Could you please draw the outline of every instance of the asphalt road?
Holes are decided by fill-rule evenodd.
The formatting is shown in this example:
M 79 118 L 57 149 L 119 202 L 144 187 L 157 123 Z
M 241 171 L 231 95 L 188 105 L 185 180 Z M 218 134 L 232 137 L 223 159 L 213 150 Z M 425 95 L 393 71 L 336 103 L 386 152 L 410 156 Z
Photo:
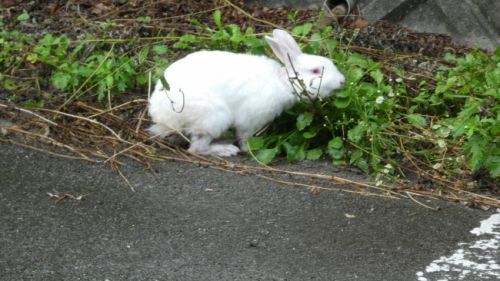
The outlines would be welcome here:
M 250 175 L 244 176 L 197 166 L 172 162 L 156 163 L 158 174 L 152 174 L 132 162 L 125 167 L 125 172 L 137 190 L 133 193 L 108 166 L 58 158 L 0 143 L 0 280 L 300 280 L 417 280 L 417 272 L 421 272 L 433 261 L 454 252 L 460 243 L 473 241 L 476 237 L 470 231 L 492 214 L 450 203 L 433 201 L 426 203 L 441 207 L 440 212 L 426 209 L 409 200 L 396 200 L 332 192 L 312 193 L 308 190 L 293 188 L 263 180 Z M 47 192 L 84 195 L 83 200 L 65 200 L 56 205 Z M 477 276 L 468 276 L 466 280 L 482 280 Z M 329 169 L 320 164 L 317 169 Z

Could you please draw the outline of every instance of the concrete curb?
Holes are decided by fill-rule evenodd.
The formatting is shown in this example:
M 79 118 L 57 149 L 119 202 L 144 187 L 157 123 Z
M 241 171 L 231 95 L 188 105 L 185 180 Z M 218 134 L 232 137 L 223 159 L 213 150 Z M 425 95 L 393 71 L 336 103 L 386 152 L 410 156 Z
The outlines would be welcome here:
M 470 0 L 457 1 L 453 0 L 437 0 L 433 1 L 423 0 L 357 0 L 362 16 L 372 22 L 382 20 L 401 25 L 419 32 L 448 34 L 457 43 L 486 49 L 490 51 L 500 47 L 500 17 L 498 13 L 500 9 L 500 1 L 478 0 L 474 1 Z M 291 6 L 302 9 L 307 8 L 317 8 L 322 6 L 325 0 L 248 0 L 248 4 L 258 2 L 262 5 L 266 5 L 274 7 L 283 6 Z

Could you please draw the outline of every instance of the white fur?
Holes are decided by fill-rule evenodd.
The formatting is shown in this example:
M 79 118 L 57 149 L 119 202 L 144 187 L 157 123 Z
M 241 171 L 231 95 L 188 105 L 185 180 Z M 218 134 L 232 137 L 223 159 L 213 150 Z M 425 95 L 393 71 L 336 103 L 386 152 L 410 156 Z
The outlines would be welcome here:
M 164 76 L 171 88 L 167 92 L 159 80 L 149 101 L 149 113 L 155 124 L 149 129 L 152 134 L 164 137 L 177 131 L 188 135 L 191 141 L 190 152 L 206 155 L 232 156 L 238 153 L 238 147 L 228 144 L 215 144 L 211 141 L 217 138 L 228 129 L 232 127 L 236 129 L 241 148 L 245 149 L 244 144 L 247 138 L 251 136 L 259 129 L 279 115 L 285 109 L 292 106 L 298 99 L 293 93 L 292 85 L 288 77 L 293 75 L 292 65 L 311 93 L 316 93 L 321 79 L 320 96 L 327 96 L 334 90 L 342 87 L 344 77 L 329 59 L 323 57 L 304 54 L 289 34 L 281 30 L 275 30 L 272 37 L 265 37 L 279 59 L 284 63 L 285 67 L 268 57 L 219 51 L 201 51 L 190 54 L 169 66 L 165 71 Z M 311 72 L 315 68 L 323 69 L 323 78 L 319 79 L 318 75 Z

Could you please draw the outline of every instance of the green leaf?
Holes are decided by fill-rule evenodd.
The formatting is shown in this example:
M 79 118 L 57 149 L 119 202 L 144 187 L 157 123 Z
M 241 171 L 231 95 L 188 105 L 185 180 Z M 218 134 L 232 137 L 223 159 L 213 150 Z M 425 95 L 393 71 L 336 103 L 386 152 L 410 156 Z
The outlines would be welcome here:
M 306 139 L 310 139 L 314 138 L 317 134 L 317 131 L 307 131 L 303 133 L 303 137 Z
M 338 160 L 334 159 L 332 162 L 333 166 L 340 167 L 345 165 L 345 161 L 343 160 Z
M 500 134 L 500 122 L 497 122 L 490 128 L 490 132 L 492 135 L 496 135 Z
M 24 107 L 29 108 L 42 108 L 44 105 L 45 101 L 43 99 L 37 100 L 39 101 L 30 99 L 24 102 Z
M 372 83 L 361 82 L 358 90 L 358 94 L 362 94 L 361 95 L 374 98 L 380 96 L 379 90 L 376 85 L 375 85 Z
M 80 43 L 78 46 L 71 51 L 71 56 L 70 54 L 71 59 L 75 59 L 73 58 L 82 50 L 85 45 L 84 43 Z
M 247 145 L 249 146 L 250 150 L 259 150 L 264 147 L 265 143 L 265 141 L 264 137 L 252 137 L 247 140 Z
M 168 47 L 164 45 L 156 45 L 154 46 L 153 47 L 153 52 L 157 54 L 158 55 L 162 55 L 168 52 Z
M 305 23 L 307 24 L 295 26 L 292 30 L 292 34 L 298 36 L 307 36 L 311 31 L 313 27 L 313 24 L 311 23 Z
M 258 49 L 264 47 L 265 45 L 264 41 L 260 39 L 256 38 L 248 38 L 243 41 L 243 44 L 251 49 L 251 51 L 255 51 L 253 50 Z
M 485 165 L 488 169 L 490 173 L 491 177 L 495 178 L 500 176 L 500 157 L 496 156 L 492 156 L 494 157 L 489 157 L 489 158 Z
M 362 158 L 361 158 L 355 162 L 354 165 L 364 172 L 365 174 L 369 174 L 369 170 L 370 171 L 368 163 L 366 159 Z
M 477 170 L 481 165 L 480 165 L 483 160 L 484 160 L 485 156 L 485 147 L 486 149 L 488 143 L 480 136 L 478 135 L 473 135 L 469 140 L 469 141 L 465 143 L 464 147 L 464 151 L 468 157 L 468 161 L 470 166 L 473 171 Z
M 409 114 L 408 116 L 407 114 L 408 121 L 412 124 L 418 126 L 423 127 L 427 124 L 426 120 L 422 115 L 418 114 Z
M 203 28 L 201 29 L 205 29 L 208 27 L 198 19 L 194 17 L 192 17 L 191 16 L 190 21 L 193 25 Z
M 359 54 L 354 53 L 348 58 L 347 63 L 347 64 L 360 66 L 361 67 L 365 69 L 370 68 L 370 66 L 372 63 L 370 60 L 363 56 Z
M 342 139 L 340 137 L 336 137 L 329 141 L 327 148 L 329 150 L 327 151 L 330 156 L 335 160 L 340 160 L 344 157 L 345 151 Z
M 316 160 L 320 158 L 323 152 L 321 148 L 314 148 L 316 149 L 311 149 L 307 151 L 306 159 L 309 160 Z
M 493 98 L 500 99 L 500 88 L 498 89 L 489 89 L 484 92 L 485 95 L 493 97 Z
M 144 74 L 140 74 L 136 77 L 136 81 L 137 81 L 139 85 L 143 86 L 147 84 L 149 79 L 148 75 Z
M 177 42 L 173 45 L 174 48 L 187 49 L 192 49 L 194 48 L 189 45 L 195 45 L 199 43 L 200 43 L 200 39 L 194 35 L 190 34 L 186 34 L 186 35 L 181 36 Z M 213 34 L 213 36 L 218 33 L 218 32 Z
M 376 69 L 376 70 L 370 72 L 370 76 L 374 79 L 378 86 L 379 85 L 383 82 L 383 74 L 381 70 L 380 69 Z
M 152 20 L 150 16 L 139 16 L 141 17 L 137 17 L 136 20 L 137 22 L 142 23 L 148 24 L 152 22 Z
M 57 72 L 51 78 L 54 85 L 54 86 L 60 90 L 65 90 L 67 87 L 71 78 L 72 78 L 71 75 L 67 74 L 68 73 Z
M 343 142 L 341 138 L 339 137 L 335 137 L 335 138 L 331 140 L 328 144 L 328 148 L 330 148 L 339 149 L 343 147 Z
M 142 49 L 141 50 L 139 53 L 139 60 L 138 58 L 139 65 L 142 65 L 144 63 L 148 56 L 149 52 L 149 47 L 146 47 Z
M 310 40 L 311 41 L 319 42 L 323 40 L 322 39 L 321 34 L 317 33 L 315 33 L 311 35 Z
M 350 158 L 349 163 L 357 167 L 365 173 L 368 174 L 369 172 L 369 166 L 367 160 L 363 157 L 363 153 L 361 150 L 357 149 L 351 154 Z
M 296 126 L 299 131 L 301 131 L 305 128 L 310 125 L 313 120 L 314 114 L 311 112 L 305 112 L 303 113 L 302 113 L 297 117 Z
M 168 91 L 170 90 L 170 86 L 167 81 L 163 75 L 162 74 L 159 78 L 160 82 L 161 82 L 164 89 Z
M 186 35 L 181 36 L 179 40 L 183 42 L 195 43 L 199 42 L 199 38 L 194 35 L 190 34 L 186 34 Z
M 456 56 L 450 53 L 446 53 L 444 56 L 445 61 L 449 62 L 453 62 L 452 63 L 457 61 Z
M 336 108 L 343 109 L 348 107 L 351 101 L 351 98 L 336 98 L 334 101 L 334 105 Z
M 347 73 L 347 81 L 353 82 L 357 82 L 362 78 L 363 78 L 365 72 L 360 68 L 358 67 L 353 67 L 349 69 Z
M 259 151 L 256 156 L 259 162 L 264 163 L 262 164 L 267 164 L 271 162 L 277 154 L 278 153 L 278 149 L 277 148 L 273 148 L 271 149 L 267 149 L 259 150 Z
M 107 75 L 105 78 L 106 82 L 106 86 L 109 88 L 111 88 L 113 86 L 114 82 L 114 77 L 111 75 Z
M 359 142 L 362 138 L 366 130 L 366 126 L 364 122 L 360 122 L 353 128 L 349 130 L 348 131 L 348 139 L 355 143 Z
M 349 163 L 352 164 L 356 163 L 358 160 L 362 158 L 363 154 L 363 152 L 361 150 L 357 149 L 353 151 L 350 157 L 350 159 Z
M 223 29 L 221 17 L 221 12 L 220 10 L 216 10 L 213 15 L 214 21 L 214 22 L 219 29 Z
M 443 100 L 439 95 L 435 94 L 430 97 L 431 104 L 434 106 L 439 105 L 443 103 Z
M 18 16 L 17 19 L 19 21 L 25 21 L 29 20 L 30 17 L 28 13 L 26 12 L 24 12 Z
M 292 161 L 301 161 L 305 159 L 306 157 L 305 145 L 292 145 L 288 143 L 284 143 L 283 146 L 287 155 L 287 160 L 291 162 Z
M 458 117 L 464 120 L 467 119 L 468 119 L 475 114 L 480 112 L 480 104 L 478 101 L 474 100 L 473 101 L 467 102 L 464 109 L 458 114 Z
M 305 36 L 307 36 L 311 31 L 313 27 L 313 24 L 311 23 L 308 23 L 304 24 L 304 27 L 302 35 Z
M 344 90 L 337 91 L 335 92 L 335 96 L 338 98 L 348 98 L 350 95 L 350 91 L 346 89 L 342 89 Z

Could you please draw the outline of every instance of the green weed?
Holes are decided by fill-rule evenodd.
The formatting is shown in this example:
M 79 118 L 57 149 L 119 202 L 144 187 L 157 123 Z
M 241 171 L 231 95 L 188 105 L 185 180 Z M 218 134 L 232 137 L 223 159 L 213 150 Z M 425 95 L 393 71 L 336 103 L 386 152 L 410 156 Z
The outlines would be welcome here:
M 388 73 L 386 65 L 354 52 L 348 46 L 339 44 L 340 39 L 345 39 L 345 34 L 330 27 L 318 29 L 311 22 L 291 28 L 292 33 L 299 39 L 304 51 L 330 57 L 346 76 L 346 87 L 327 99 L 313 102 L 304 100 L 277 119 L 264 134 L 249 139 L 248 144 L 252 154 L 265 165 L 283 153 L 289 161 L 317 160 L 323 157 L 329 158 L 334 165 L 352 165 L 382 181 L 385 177 L 395 177 L 407 167 L 411 170 L 423 171 L 434 176 L 455 177 L 485 169 L 494 177 L 500 176 L 499 120 L 500 68 L 500 48 L 492 56 L 477 50 L 463 57 L 446 55 L 447 66 L 443 66 L 431 80 L 419 82 L 416 90 L 408 85 L 412 78 L 397 68 Z M 159 78 L 167 65 L 180 54 L 204 48 L 261 54 L 271 54 L 261 35 L 256 35 L 252 27 L 242 30 L 237 24 L 224 24 L 220 11 L 213 13 L 212 23 L 203 23 L 193 17 L 190 22 L 199 31 L 195 34 L 170 34 L 164 37 L 125 39 L 108 38 L 74 41 L 63 35 L 48 34 L 38 40 L 29 35 L 5 28 L 0 31 L 0 87 L 10 91 L 40 87 L 34 82 L 15 80 L 20 68 L 34 69 L 32 76 L 50 76 L 50 86 L 44 90 L 63 99 L 62 104 L 67 105 L 79 98 L 95 97 L 97 101 L 111 100 L 113 96 L 137 89 L 144 93 L 148 80 L 148 72 Z M 46 95 L 31 100 L 27 106 L 45 106 Z M 138 23 L 151 23 L 153 19 L 146 17 L 136 17 Z M 18 21 L 29 21 L 29 15 L 20 14 Z M 113 23 L 107 22 L 103 28 L 108 28 Z M 297 15 L 292 13 L 288 16 L 293 20 Z

